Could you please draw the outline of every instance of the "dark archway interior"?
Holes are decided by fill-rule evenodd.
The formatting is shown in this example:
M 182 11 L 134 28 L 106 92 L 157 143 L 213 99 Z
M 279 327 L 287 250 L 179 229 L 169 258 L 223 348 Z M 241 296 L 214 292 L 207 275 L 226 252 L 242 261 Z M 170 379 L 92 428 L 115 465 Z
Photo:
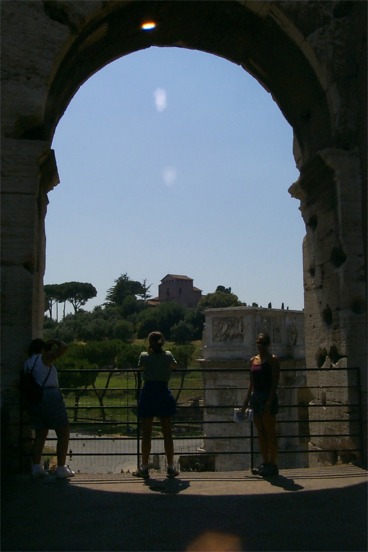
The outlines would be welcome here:
M 204 51 L 224 58 L 248 71 L 272 96 L 294 131 L 296 155 L 301 176 L 291 192 L 301 201 L 300 209 L 308 228 L 303 250 L 307 363 L 314 367 L 316 351 L 327 352 L 326 362 L 361 368 L 364 413 L 366 417 L 367 361 L 367 310 L 366 121 L 367 69 L 366 26 L 367 4 L 361 1 L 305 2 L 253 1 L 124 1 L 88 2 L 44 0 L 36 2 L 1 2 L 3 42 L 2 130 L 3 186 L 3 276 L 2 315 L 4 345 L 2 353 L 4 389 L 2 398 L 6 411 L 5 429 L 9 435 L 6 456 L 12 460 L 19 444 L 18 409 L 15 382 L 24 345 L 42 329 L 43 278 L 45 257 L 44 221 L 49 191 L 58 181 L 56 161 L 50 146 L 59 121 L 79 87 L 104 66 L 125 55 L 154 46 L 177 47 Z M 339 440 L 321 434 L 319 438 L 337 451 L 346 445 Z M 143 32 L 139 26 L 147 18 L 158 22 L 155 31 Z M 345 411 L 344 424 L 353 427 L 352 411 Z M 331 393 L 331 401 L 342 402 L 344 397 Z M 318 387 L 318 378 L 308 383 Z M 364 426 L 364 445 L 367 440 Z
M 307 158 L 330 141 L 330 126 L 325 95 L 317 78 L 302 51 L 283 31 L 273 12 L 262 18 L 237 2 L 184 2 L 158 1 L 153 3 L 135 2 L 122 5 L 118 2 L 109 12 L 88 24 L 72 43 L 60 66 L 51 86 L 46 109 L 43 129 L 28 129 L 27 136 L 41 134 L 46 138 L 50 138 L 59 120 L 76 91 L 89 77 L 108 63 L 126 54 L 152 46 L 173 46 L 200 50 L 220 56 L 240 65 L 257 79 L 273 96 L 285 117 L 292 127 L 303 157 Z M 49 1 L 47 8 L 51 17 L 59 21 L 63 20 L 63 13 Z M 140 24 L 149 18 L 157 22 L 157 28 L 150 32 L 141 31 Z

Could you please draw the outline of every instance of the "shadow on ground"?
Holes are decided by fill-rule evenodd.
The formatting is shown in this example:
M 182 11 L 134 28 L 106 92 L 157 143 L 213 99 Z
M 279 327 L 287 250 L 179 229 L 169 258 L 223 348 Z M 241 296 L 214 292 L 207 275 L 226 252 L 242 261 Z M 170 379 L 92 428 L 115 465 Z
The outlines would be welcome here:
M 367 491 L 365 482 L 358 482 L 346 487 L 306 491 L 292 479 L 280 476 L 267 483 L 263 482 L 262 492 L 252 492 L 251 487 L 243 480 L 239 480 L 240 492 L 233 494 L 208 495 L 200 490 L 201 480 L 189 481 L 184 478 L 171 481 L 153 480 L 137 482 L 132 492 L 132 483 L 112 482 L 107 489 L 105 484 L 84 485 L 60 481 L 48 485 L 26 479 L 7 483 L 2 494 L 2 551 L 48 551 L 127 551 L 184 551 L 192 540 L 205 531 L 214 530 L 233 534 L 240 538 L 244 551 L 257 551 L 365 551 L 367 547 Z M 209 483 L 207 478 L 206 484 L 215 489 L 216 481 Z M 238 489 L 238 483 L 233 481 L 234 488 Z

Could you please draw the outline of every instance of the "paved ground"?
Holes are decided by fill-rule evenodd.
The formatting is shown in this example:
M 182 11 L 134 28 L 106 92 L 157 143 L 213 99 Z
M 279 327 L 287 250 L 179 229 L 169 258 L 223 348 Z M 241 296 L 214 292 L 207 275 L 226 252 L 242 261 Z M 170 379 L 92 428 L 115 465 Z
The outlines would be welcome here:
M 135 551 L 236 550 L 236 538 L 230 548 L 222 547 L 218 535 L 214 544 L 196 546 L 191 543 L 200 535 L 209 531 L 216 531 L 237 537 L 244 551 L 334 551 L 367 551 L 367 472 L 354 466 L 283 470 L 278 477 L 263 480 L 247 472 L 205 473 L 183 473 L 174 480 L 165 480 L 162 475 L 153 473 L 151 479 L 146 482 L 125 474 L 116 476 L 78 475 L 70 481 L 35 482 L 22 475 L 2 486 L 2 551 L 104 551 L 131 552 Z

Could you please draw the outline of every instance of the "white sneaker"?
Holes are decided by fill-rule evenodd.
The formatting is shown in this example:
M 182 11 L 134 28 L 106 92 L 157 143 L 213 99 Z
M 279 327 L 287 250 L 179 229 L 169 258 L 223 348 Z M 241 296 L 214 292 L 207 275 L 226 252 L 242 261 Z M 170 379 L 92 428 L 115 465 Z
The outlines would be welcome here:
M 56 469 L 56 477 L 61 479 L 70 478 L 75 476 L 75 472 L 74 472 L 67 466 L 58 466 Z
M 48 476 L 49 474 L 49 472 L 44 469 L 42 465 L 38 464 L 33 464 L 32 467 L 31 475 L 33 479 L 37 479 Z

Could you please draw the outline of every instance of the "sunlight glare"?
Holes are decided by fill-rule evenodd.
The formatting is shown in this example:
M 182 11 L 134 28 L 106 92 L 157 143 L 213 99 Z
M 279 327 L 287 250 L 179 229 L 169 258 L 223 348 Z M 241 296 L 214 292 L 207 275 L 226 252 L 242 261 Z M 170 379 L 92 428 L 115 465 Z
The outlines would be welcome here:
M 154 30 L 152 29 L 156 28 L 156 23 L 153 21 L 147 21 L 143 23 L 142 22 L 141 29 L 144 30 Z

